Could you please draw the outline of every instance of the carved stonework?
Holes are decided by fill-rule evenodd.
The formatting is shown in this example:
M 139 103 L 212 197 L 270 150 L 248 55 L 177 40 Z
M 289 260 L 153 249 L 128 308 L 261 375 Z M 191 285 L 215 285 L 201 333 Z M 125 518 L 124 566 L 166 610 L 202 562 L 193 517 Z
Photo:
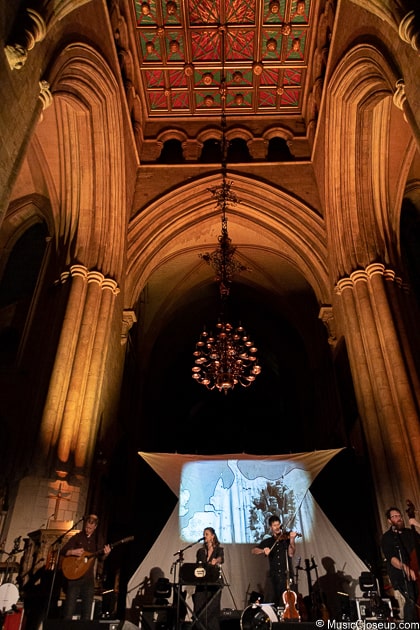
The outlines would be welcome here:
M 42 109 L 44 110 L 50 106 L 52 104 L 53 98 L 52 94 L 50 90 L 50 85 L 47 81 L 43 80 L 39 82 L 40 92 L 39 97 L 42 103 Z
M 17 44 L 11 44 L 5 46 L 5 54 L 11 70 L 18 70 L 22 68 L 26 62 L 27 58 L 28 51 L 24 46 Z
M 414 50 L 418 52 L 420 48 L 420 34 L 419 30 L 418 25 L 414 11 L 410 11 L 401 21 L 399 27 L 399 34 L 402 40 L 407 43 L 411 45 Z
M 12 70 L 20 70 L 25 64 L 28 56 L 28 52 L 32 50 L 36 44 L 44 40 L 47 34 L 48 30 L 52 28 L 55 23 L 61 20 L 71 12 L 93 0 L 43 0 L 38 11 L 37 11 L 27 5 L 23 19 L 17 20 L 14 38 L 14 41 L 10 41 L 5 47 L 5 52 L 9 65 Z
M 203 145 L 203 143 L 193 139 L 182 142 L 183 156 L 186 161 L 196 161 L 199 159 Z
M 126 309 L 123 313 L 123 317 L 121 337 L 121 345 L 125 345 L 127 343 L 127 339 L 130 331 L 132 327 L 137 321 L 137 319 L 134 311 Z
M 396 82 L 396 87 L 395 91 L 393 95 L 393 102 L 395 106 L 404 111 L 404 104 L 406 101 L 405 84 L 403 79 L 401 79 Z
M 161 153 L 163 147 L 163 143 L 159 141 L 153 140 L 145 140 L 142 145 L 142 150 L 141 157 L 142 161 L 151 162 L 156 161 L 159 157 Z
M 268 150 L 269 142 L 262 138 L 255 138 L 248 141 L 247 144 L 250 154 L 253 159 L 260 159 L 258 160 L 266 159 Z
M 332 306 L 328 305 L 321 307 L 318 317 L 322 320 L 328 332 L 328 342 L 330 346 L 335 347 L 337 343 L 337 337 L 336 332 L 334 315 L 333 311 Z
M 40 42 L 45 38 L 47 31 L 46 23 L 42 15 L 38 12 L 30 8 L 26 8 L 26 23 L 19 35 L 18 40 L 5 46 L 5 52 L 9 65 L 12 70 L 20 70 L 25 64 L 28 56 L 28 52 L 34 48 L 36 43 Z

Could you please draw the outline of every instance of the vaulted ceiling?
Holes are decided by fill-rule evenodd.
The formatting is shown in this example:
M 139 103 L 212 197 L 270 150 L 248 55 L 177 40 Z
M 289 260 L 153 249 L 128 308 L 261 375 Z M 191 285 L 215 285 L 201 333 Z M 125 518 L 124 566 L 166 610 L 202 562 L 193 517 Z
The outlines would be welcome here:
M 333 21 L 328 0 L 132 0 L 137 70 L 140 77 L 143 114 L 143 146 L 177 137 L 184 151 L 179 160 L 141 154 L 135 205 L 136 216 L 131 220 L 129 260 L 144 260 L 136 281 L 134 268 L 129 267 L 129 294 L 140 295 L 141 339 L 138 353 L 151 380 L 147 387 L 153 417 L 165 417 L 169 403 L 173 419 L 190 407 L 193 423 L 201 387 L 190 379 L 190 387 L 185 388 L 192 364 L 192 351 L 201 327 L 216 322 L 220 307 L 214 271 L 200 256 L 216 249 L 221 226 L 220 215 L 209 189 L 220 184 L 220 161 L 206 162 L 185 155 L 186 137 L 201 146 L 211 130 L 220 130 L 222 112 L 226 113 L 228 141 L 239 135 L 248 147 L 258 142 L 267 147 L 272 130 L 286 130 L 282 137 L 290 149 L 282 159 L 272 160 L 263 151 L 227 163 L 227 174 L 239 203 L 227 209 L 228 227 L 238 261 L 250 271 L 235 275 L 229 299 L 229 317 L 243 319 L 263 356 L 263 372 L 253 394 L 243 399 L 249 410 L 287 407 L 286 415 L 292 417 L 295 405 L 302 407 L 294 414 L 303 418 L 313 393 L 312 384 L 298 404 L 296 382 L 306 379 L 328 349 L 325 328 L 318 317 L 320 305 L 328 302 L 325 235 L 320 212 L 320 201 L 310 155 L 316 117 L 312 106 L 315 87 L 325 69 Z M 158 393 L 164 381 L 174 392 L 163 400 Z M 184 428 L 179 438 L 183 443 L 190 428 Z M 318 106 L 322 95 L 317 91 Z
M 227 85 L 226 110 L 236 116 L 258 116 L 301 115 L 312 43 L 315 8 L 314 0 L 187 0 L 134 0 L 140 56 L 140 65 L 148 116 L 153 117 L 216 116 L 220 114 L 221 98 L 220 85 L 224 69 Z

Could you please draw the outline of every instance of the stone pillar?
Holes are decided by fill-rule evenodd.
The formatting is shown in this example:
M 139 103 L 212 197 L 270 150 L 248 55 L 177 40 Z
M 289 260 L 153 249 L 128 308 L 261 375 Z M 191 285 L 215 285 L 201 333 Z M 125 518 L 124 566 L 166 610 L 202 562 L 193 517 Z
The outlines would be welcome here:
M 63 416 L 74 357 L 75 349 L 77 342 L 87 287 L 87 269 L 82 265 L 73 265 L 71 269 L 71 286 L 69 298 L 56 355 L 55 362 L 51 378 L 40 430 L 40 455 L 39 466 L 45 465 L 46 460 L 51 458 L 52 452 L 57 443 L 59 433 L 62 432 L 61 420 Z M 68 279 L 68 274 L 62 279 Z
M 390 504 L 404 506 L 405 499 L 414 497 L 413 502 L 418 505 L 420 494 L 418 480 L 420 473 L 420 462 L 417 455 L 420 449 L 420 427 L 418 411 L 409 370 L 410 362 L 400 343 L 400 334 L 387 292 L 385 273 L 384 265 L 374 263 L 363 270 L 359 270 L 337 283 L 337 292 L 341 298 L 346 330 L 346 339 L 349 351 L 349 356 L 362 425 L 365 432 L 375 485 L 378 509 L 381 515 Z
M 115 298 L 119 291 L 117 284 L 114 280 L 102 278 L 96 289 L 100 291 L 99 297 L 100 302 L 94 334 L 93 345 L 89 363 L 86 385 L 75 449 L 75 464 L 77 469 L 83 469 L 87 463 L 89 454 L 93 452 L 96 435 L 94 420 L 98 418 L 98 412 L 101 388 L 105 367 L 106 352 L 111 328 L 110 323 L 112 317 Z
M 16 503 L 17 508 L 28 503 L 28 489 L 32 484 L 37 492 L 31 491 L 31 517 L 25 520 L 32 523 L 34 513 L 38 522 L 46 520 L 51 507 L 45 499 L 45 486 L 62 481 L 66 488 L 66 507 L 61 506 L 60 511 L 68 521 L 84 513 L 89 481 L 89 472 L 95 446 L 100 416 L 100 404 L 116 298 L 119 292 L 116 281 L 106 278 L 98 271 L 89 271 L 84 265 L 71 266 L 69 274 L 63 276 L 63 280 L 71 281 L 67 306 L 40 429 L 40 456 L 37 462 L 37 477 L 29 477 L 21 484 Z M 42 478 L 43 482 L 40 487 L 37 480 Z

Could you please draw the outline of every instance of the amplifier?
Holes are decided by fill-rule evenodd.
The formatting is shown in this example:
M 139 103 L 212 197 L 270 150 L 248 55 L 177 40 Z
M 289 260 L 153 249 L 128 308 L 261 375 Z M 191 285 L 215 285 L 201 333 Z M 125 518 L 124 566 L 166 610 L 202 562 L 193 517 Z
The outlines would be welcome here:
M 356 602 L 357 616 L 358 620 L 375 619 L 386 619 L 392 616 L 392 607 L 391 600 L 387 598 L 381 598 L 378 596 L 370 598 L 356 598 Z

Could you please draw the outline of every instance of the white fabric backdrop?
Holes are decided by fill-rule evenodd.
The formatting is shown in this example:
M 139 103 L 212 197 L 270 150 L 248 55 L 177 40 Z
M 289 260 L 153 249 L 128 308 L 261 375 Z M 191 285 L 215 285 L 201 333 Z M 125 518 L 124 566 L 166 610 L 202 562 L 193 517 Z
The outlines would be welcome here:
M 320 577 L 325 576 L 323 560 L 330 560 L 330 566 L 346 576 L 346 589 L 351 599 L 361 594 L 358 584 L 359 573 L 369 570 L 336 530 L 307 489 L 297 509 L 296 518 L 302 538 L 298 538 L 294 566 L 298 564 L 300 557 L 302 567 L 313 558 Z M 268 562 L 265 556 L 251 554 L 252 544 L 223 544 L 225 555 L 223 572 L 227 585 L 222 592 L 222 608 L 242 610 L 247 607 L 249 595 L 252 591 L 264 592 L 266 602 L 269 598 Z M 131 608 L 135 596 L 147 604 L 147 593 L 158 577 L 167 577 L 173 584 L 179 574 L 178 551 L 187 547 L 187 543 L 179 538 L 179 508 L 177 504 L 157 540 L 128 583 L 126 607 Z M 269 456 L 257 456 L 245 454 L 209 456 L 184 455 L 180 454 L 139 453 L 140 455 L 167 484 L 175 495 L 179 496 L 180 475 L 184 464 L 199 460 L 263 460 L 283 462 L 287 460 L 300 469 L 304 468 L 308 473 L 308 488 L 321 470 L 341 449 L 293 455 Z M 299 591 L 303 595 L 308 594 L 306 571 L 298 571 Z M 182 554 L 184 562 L 194 562 L 198 545 L 194 544 Z M 190 596 L 194 589 L 192 585 L 188 590 L 187 604 L 191 606 Z M 307 532 L 302 531 L 304 523 L 311 523 Z M 313 583 L 316 578 L 315 572 L 309 571 Z M 330 574 L 329 579 L 334 581 L 335 576 Z M 316 534 L 311 536 L 309 529 Z

